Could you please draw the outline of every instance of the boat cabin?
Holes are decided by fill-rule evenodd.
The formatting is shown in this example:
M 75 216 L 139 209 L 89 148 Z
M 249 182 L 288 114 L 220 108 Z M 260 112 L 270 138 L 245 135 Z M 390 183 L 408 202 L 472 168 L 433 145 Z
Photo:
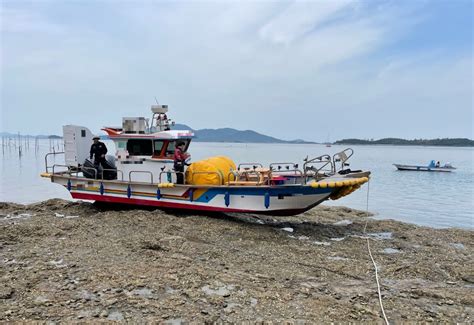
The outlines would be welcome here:
M 170 130 L 174 123 L 166 117 L 168 109 L 166 105 L 152 105 L 153 116 L 150 124 L 148 119 L 141 117 L 123 117 L 122 127 L 106 127 L 102 129 L 115 144 L 116 150 L 113 161 L 117 171 L 117 180 L 150 183 L 168 182 L 172 183 L 176 182 L 176 174 L 173 169 L 175 147 L 178 142 L 185 142 L 185 150 L 187 150 L 194 135 L 191 130 Z M 64 126 L 65 139 L 68 133 L 70 138 L 65 140 L 66 164 L 70 165 L 81 166 L 88 157 L 88 151 L 91 145 L 92 133 L 86 128 L 75 126 Z M 107 160 L 110 161 L 110 155 Z

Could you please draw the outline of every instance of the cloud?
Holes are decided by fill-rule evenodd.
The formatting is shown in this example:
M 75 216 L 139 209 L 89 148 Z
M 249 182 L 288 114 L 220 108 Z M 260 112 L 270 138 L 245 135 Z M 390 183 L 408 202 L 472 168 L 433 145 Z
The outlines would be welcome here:
M 81 112 L 74 123 L 92 124 L 93 129 L 119 121 L 121 116 L 146 115 L 154 96 L 171 107 L 173 118 L 197 128 L 228 126 L 243 129 L 254 129 L 278 137 L 323 140 L 334 127 L 327 120 L 336 118 L 345 127 L 339 130 L 340 137 L 389 135 L 401 129 L 383 126 L 385 119 L 396 111 L 415 113 L 418 118 L 427 110 L 441 110 L 449 100 L 460 107 L 466 107 L 472 97 L 465 86 L 473 76 L 465 71 L 470 63 L 467 53 L 437 52 L 431 49 L 415 53 L 397 48 L 397 44 L 422 24 L 428 7 L 386 2 L 332 1 L 292 2 L 135 2 L 129 3 L 93 2 L 80 6 L 59 2 L 46 6 L 10 6 L 7 12 L 2 11 L 2 20 L 8 12 L 7 23 L 2 23 L 2 104 L 15 132 L 15 115 L 28 113 L 29 107 L 40 105 L 50 116 L 61 111 Z M 449 117 L 465 134 L 469 127 L 460 117 Z M 427 123 L 425 128 L 413 131 L 427 134 L 431 132 Z M 45 128 L 55 127 L 56 122 L 45 122 Z M 432 120 L 431 125 L 440 126 L 440 122 Z M 84 116 L 94 115 L 92 122 Z M 370 128 L 366 127 L 367 121 L 373 121 Z M 459 114 L 467 115 L 465 108 Z M 283 130 L 275 125 L 285 125 Z
M 63 28 L 59 25 L 47 20 L 36 12 L 20 9 L 8 8 L 2 5 L 0 8 L 0 18 L 1 16 L 0 31 L 3 33 L 28 33 L 32 32 L 39 33 L 37 32 L 46 33 L 63 33 Z
M 258 32 L 259 36 L 264 40 L 278 44 L 283 44 L 288 45 L 297 39 L 301 38 L 308 33 L 315 29 L 322 24 L 334 18 L 337 13 L 347 8 L 354 3 L 354 1 L 344 0 L 338 1 L 320 1 L 310 2 L 296 1 L 291 3 L 275 17 L 266 23 Z

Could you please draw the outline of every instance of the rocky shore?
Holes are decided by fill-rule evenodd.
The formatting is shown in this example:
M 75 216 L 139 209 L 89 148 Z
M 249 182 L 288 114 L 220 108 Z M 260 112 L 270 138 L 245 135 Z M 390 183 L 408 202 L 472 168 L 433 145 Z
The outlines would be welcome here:
M 341 208 L 319 207 L 296 217 L 280 217 L 174 214 L 156 210 L 123 209 L 117 210 L 82 202 L 51 200 L 27 206 L 0 202 L 0 321 L 40 320 L 47 321 L 155 321 L 169 324 L 215 322 L 267 321 L 301 323 L 338 321 L 383 322 L 378 299 L 374 269 L 367 250 L 367 235 L 379 270 L 384 307 L 389 321 L 472 322 L 474 316 L 473 231 L 457 229 L 432 229 L 389 220 L 383 221 L 368 218 L 364 212 Z

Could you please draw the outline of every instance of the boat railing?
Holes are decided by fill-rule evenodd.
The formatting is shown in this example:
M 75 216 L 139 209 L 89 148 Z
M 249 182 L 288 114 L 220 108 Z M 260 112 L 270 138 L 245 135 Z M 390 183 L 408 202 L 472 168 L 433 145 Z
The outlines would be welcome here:
M 153 173 L 150 171 L 133 171 L 133 170 L 129 172 L 129 182 L 132 182 L 132 174 L 149 174 L 150 176 L 150 182 L 151 184 L 155 183 L 153 181 Z
M 79 169 L 83 170 L 90 171 L 88 170 L 93 171 L 94 177 L 94 179 L 97 179 L 97 172 L 98 172 L 96 168 L 91 167 L 81 166 L 81 168 Z M 86 176 L 85 178 L 87 178 Z
M 53 156 L 61 154 L 65 154 L 65 152 L 50 152 L 45 155 L 45 169 L 46 173 L 49 173 L 49 171 L 54 165 L 53 166 L 49 166 L 48 163 L 48 158 L 49 156 Z
M 346 148 L 344 150 L 333 155 L 333 171 L 335 174 L 338 170 L 337 169 L 337 163 L 340 163 L 340 170 L 341 170 L 345 169 L 343 168 L 350 165 L 347 162 L 352 156 L 354 152 L 352 148 Z
M 259 168 L 257 167 L 263 168 L 263 165 L 260 163 L 242 163 L 238 165 L 237 170 L 240 171 L 242 169 L 247 170 L 254 169 Z M 246 166 L 248 167 L 245 167 Z
M 277 170 L 273 170 L 272 172 L 272 176 L 277 176 L 279 175 L 284 177 L 287 176 L 293 176 L 294 174 L 293 180 L 293 184 L 304 184 L 305 179 L 304 174 L 300 169 L 294 168 L 293 169 Z M 288 174 L 293 172 L 293 175 Z
M 297 163 L 291 162 L 277 162 L 273 163 L 270 163 L 269 168 L 273 171 L 277 170 L 280 171 L 283 167 L 287 170 L 289 170 L 291 168 L 297 169 L 299 165 Z
M 53 164 L 53 166 L 48 167 L 52 170 L 52 174 L 59 173 L 63 174 L 64 173 L 70 174 L 71 172 L 69 166 L 62 164 Z M 55 170 L 59 167 L 67 168 L 66 169 L 66 170 L 59 171 Z
M 303 167 L 305 182 L 310 178 L 315 178 L 316 181 L 323 177 L 327 176 L 325 172 L 334 173 L 334 164 L 332 160 L 330 155 L 325 154 L 311 159 L 306 158 Z
M 183 180 L 185 177 L 185 173 L 183 172 L 179 172 L 171 170 L 166 170 L 168 171 L 163 171 L 159 173 L 159 183 L 162 183 L 162 175 L 165 174 L 170 177 L 171 177 L 172 174 L 175 174 L 177 176 L 178 174 L 182 174 L 183 176 Z M 169 178 L 169 183 L 171 183 L 171 181 Z
M 122 170 L 114 169 L 102 169 L 102 172 L 101 179 L 104 180 L 104 171 L 116 172 L 117 174 L 120 173 L 121 177 L 120 181 L 124 181 L 123 172 Z M 116 179 L 118 180 L 118 176 Z
M 192 172 L 191 177 L 191 183 L 194 183 L 194 179 L 195 175 L 205 174 L 210 175 L 217 175 L 219 179 L 219 184 L 223 185 L 223 179 L 221 173 L 217 172 L 207 171 L 194 171 L 196 172 Z
M 236 184 L 257 185 L 261 185 L 265 183 L 265 182 L 269 177 L 265 177 L 266 175 L 265 174 L 269 175 L 269 169 L 267 173 L 263 171 L 256 168 L 254 169 L 246 169 L 242 171 L 238 172 L 236 179 L 233 183 L 229 182 L 229 184 Z

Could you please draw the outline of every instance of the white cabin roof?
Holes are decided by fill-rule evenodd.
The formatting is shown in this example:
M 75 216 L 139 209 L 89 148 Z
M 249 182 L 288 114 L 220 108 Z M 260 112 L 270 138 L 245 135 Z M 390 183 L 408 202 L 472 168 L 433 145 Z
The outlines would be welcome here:
M 119 140 L 128 139 L 156 139 L 169 140 L 186 138 L 190 138 L 194 137 L 194 133 L 189 130 L 170 130 L 166 131 L 161 131 L 153 133 L 142 134 L 134 133 L 123 133 L 115 135 L 109 135 L 110 139 L 114 140 L 115 139 Z

